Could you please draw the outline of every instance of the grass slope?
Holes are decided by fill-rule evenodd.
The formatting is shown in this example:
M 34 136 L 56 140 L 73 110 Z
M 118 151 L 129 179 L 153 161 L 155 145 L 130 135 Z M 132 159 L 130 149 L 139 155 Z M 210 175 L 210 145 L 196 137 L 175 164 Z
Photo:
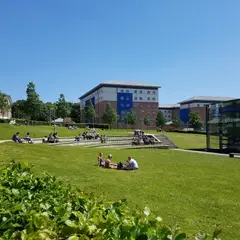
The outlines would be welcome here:
M 30 132 L 31 136 L 34 138 L 38 137 L 41 138 L 46 135 L 49 135 L 49 133 L 54 131 L 53 127 L 45 126 L 17 126 L 6 124 L 0 124 L 0 140 L 7 140 L 11 139 L 12 135 L 17 132 L 21 132 L 20 133 L 22 137 L 27 133 L 25 132 Z M 171 133 L 166 132 L 168 133 L 165 133 L 178 147 L 183 148 L 203 148 L 207 145 L 205 145 L 206 140 L 205 135 L 193 134 Z M 58 132 L 60 137 L 75 136 L 79 134 L 79 133 L 84 131 L 84 129 L 70 130 L 65 127 L 56 127 L 56 131 Z M 127 130 L 108 130 L 104 131 L 98 130 L 100 134 L 111 135 L 128 135 L 134 132 L 130 129 Z M 148 131 L 146 132 L 153 133 L 158 133 L 155 131 Z
M 66 182 L 70 182 L 77 185 L 84 191 L 111 200 L 126 198 L 132 208 L 148 206 L 168 223 L 172 224 L 177 223 L 186 231 L 192 233 L 202 230 L 208 232 L 212 232 L 214 224 L 221 224 L 224 230 L 223 239 L 240 239 L 240 222 L 239 218 L 240 214 L 240 180 L 239 176 L 240 162 L 236 160 L 223 157 L 198 154 L 169 150 L 140 150 L 122 151 L 111 149 L 103 149 L 104 154 L 112 153 L 116 161 L 120 161 L 126 159 L 129 154 L 139 161 L 140 169 L 137 171 L 129 172 L 104 169 L 95 166 L 97 153 L 101 150 L 97 149 L 86 149 L 78 147 L 58 147 L 39 145 L 19 145 L 11 143 L 0 144 L 0 159 L 6 163 L 13 158 L 19 161 L 26 161 L 35 165 L 35 171 L 39 173 L 46 171 L 56 176 L 60 179 Z

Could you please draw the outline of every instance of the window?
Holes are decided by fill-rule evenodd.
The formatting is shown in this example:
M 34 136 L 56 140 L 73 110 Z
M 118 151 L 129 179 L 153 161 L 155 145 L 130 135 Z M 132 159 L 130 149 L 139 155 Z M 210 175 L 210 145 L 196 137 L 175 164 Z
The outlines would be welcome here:
M 197 104 L 197 107 L 200 107 L 200 104 Z
M 168 115 L 168 118 L 170 118 L 170 115 Z
M 139 98 L 135 97 L 134 96 L 134 100 L 137 100 Z
M 153 104 L 152 107 L 155 108 L 155 104 Z
M 148 104 L 148 108 L 152 107 L 150 106 L 152 105 Z
M 150 91 L 147 91 L 147 94 L 150 94 Z
M 126 100 L 129 101 L 129 97 L 127 97 Z
M 140 108 L 142 108 L 142 104 L 140 104 Z
M 151 99 L 154 101 L 157 99 L 155 97 Z
M 134 93 L 137 93 L 137 90 L 135 90 Z
M 122 88 L 121 90 L 122 94 L 124 91 Z
M 148 97 L 147 100 L 150 100 L 150 97 Z
M 170 110 L 167 112 L 170 113 Z
M 121 104 L 121 107 L 124 107 L 124 104 Z
M 124 98 L 125 97 L 121 96 L 121 100 L 124 100 Z
M 129 93 L 129 90 L 126 90 L 126 93 Z
M 139 99 L 142 100 L 143 100 L 141 96 Z
M 153 94 L 155 94 L 155 91 L 153 91 Z
M 142 90 L 140 90 L 139 93 L 142 94 Z
M 130 104 L 127 104 L 126 107 L 130 107 Z

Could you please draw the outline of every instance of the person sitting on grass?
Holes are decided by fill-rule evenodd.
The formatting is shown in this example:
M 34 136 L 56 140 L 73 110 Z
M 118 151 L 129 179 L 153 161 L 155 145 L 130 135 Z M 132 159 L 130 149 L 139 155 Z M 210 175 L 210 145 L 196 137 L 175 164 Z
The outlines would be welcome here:
M 127 162 L 127 167 L 126 165 L 125 170 L 137 170 L 139 167 L 137 161 L 130 156 L 129 155 Z
M 44 137 L 42 140 L 43 143 L 47 143 L 48 142 L 48 138 L 49 137 L 45 136 Z
M 17 133 L 13 135 L 12 140 L 13 142 L 18 143 L 22 143 L 22 140 L 21 140 L 19 132 L 17 132 Z
M 33 143 L 32 138 L 31 140 L 30 133 L 28 131 L 26 135 L 24 138 L 24 140 L 28 142 L 29 143 Z
M 117 164 L 112 163 L 112 154 L 109 154 L 107 159 L 105 160 L 104 167 L 107 168 L 116 169 L 117 168 Z
M 55 144 L 56 143 L 60 141 L 59 140 L 58 133 L 56 131 L 53 135 Z
M 103 158 L 103 153 L 99 153 L 98 160 L 98 166 L 104 167 L 105 166 L 105 162 Z

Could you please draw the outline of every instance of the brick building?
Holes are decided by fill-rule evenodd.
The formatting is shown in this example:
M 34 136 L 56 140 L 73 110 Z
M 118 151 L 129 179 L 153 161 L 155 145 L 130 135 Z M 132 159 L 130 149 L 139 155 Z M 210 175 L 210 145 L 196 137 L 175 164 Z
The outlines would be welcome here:
M 166 120 L 166 122 L 170 122 L 171 121 L 180 119 L 180 105 L 178 104 L 160 104 L 159 107 L 159 111 L 161 111 Z
M 204 96 L 196 96 L 178 103 L 180 104 L 180 119 L 184 124 L 188 124 L 189 122 L 189 115 L 191 111 L 196 111 L 200 113 L 201 120 L 204 121 L 206 117 L 206 105 L 213 104 L 221 102 L 229 101 L 235 98 L 229 97 L 224 97 Z
M 100 84 L 86 93 L 80 97 L 80 108 L 82 113 L 83 113 L 85 108 L 89 104 L 90 100 L 93 103 L 97 117 L 94 121 L 97 123 L 102 123 L 102 117 L 105 112 L 107 104 L 110 103 L 112 107 L 116 109 L 119 119 L 117 124 L 115 127 L 123 128 L 126 127 L 123 120 L 126 115 L 131 109 L 135 112 L 137 121 L 135 127 L 138 128 L 144 128 L 144 118 L 146 117 L 150 120 L 150 124 L 149 128 L 155 128 L 156 124 L 155 123 L 156 117 L 158 110 L 158 97 L 159 99 L 158 91 L 161 86 L 134 83 L 112 82 L 107 82 Z M 84 114 L 81 113 L 82 118 L 81 121 L 86 123 L 86 119 L 84 119 Z

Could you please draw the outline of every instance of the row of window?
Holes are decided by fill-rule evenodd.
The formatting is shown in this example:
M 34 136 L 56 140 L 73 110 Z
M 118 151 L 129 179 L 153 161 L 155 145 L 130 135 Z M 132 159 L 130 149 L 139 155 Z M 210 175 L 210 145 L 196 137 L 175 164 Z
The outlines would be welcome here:
M 134 93 L 137 93 L 142 94 L 144 92 L 141 90 L 134 90 Z M 156 91 L 152 91 L 148 90 L 147 93 L 148 94 L 152 94 L 150 93 L 155 94 L 156 94 Z M 127 93 L 131 92 L 129 90 L 125 90 L 126 93 Z M 121 92 L 124 93 L 124 90 L 122 89 L 121 88 Z
M 144 100 L 143 99 L 142 97 L 139 97 L 140 98 L 138 99 L 138 97 L 135 97 L 134 96 L 134 100 Z M 152 101 L 155 101 L 157 99 L 154 97 L 153 96 Z M 149 98 L 148 96 L 147 100 L 151 100 L 150 96 Z
M 121 103 L 120 107 L 121 105 L 122 108 L 126 108 L 124 107 L 129 108 L 130 106 L 130 105 L 128 102 L 125 106 L 124 103 Z M 136 105 L 138 104 L 134 104 L 134 107 L 138 107 L 142 108 L 144 106 L 142 104 Z M 149 107 L 147 108 L 152 108 L 150 107 L 154 108 L 157 106 L 154 104 L 151 105 L 151 104 L 146 105 Z

